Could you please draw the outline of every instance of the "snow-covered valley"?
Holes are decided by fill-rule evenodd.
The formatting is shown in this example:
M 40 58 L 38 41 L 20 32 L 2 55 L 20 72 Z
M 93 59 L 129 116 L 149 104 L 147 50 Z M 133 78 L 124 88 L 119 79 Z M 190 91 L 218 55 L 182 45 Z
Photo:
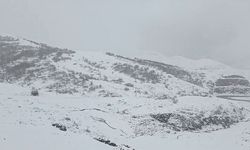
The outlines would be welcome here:
M 190 149 L 194 150 L 207 149 L 231 149 L 248 150 L 250 147 L 250 112 L 250 103 L 244 102 L 234 102 L 218 98 L 184 97 L 180 98 L 177 104 L 173 104 L 172 101 L 148 99 L 141 99 L 130 97 L 114 98 L 87 97 L 68 95 L 60 95 L 43 92 L 39 97 L 34 97 L 29 95 L 29 89 L 19 87 L 11 85 L 0 84 L 1 89 L 0 110 L 1 129 L 0 140 L 0 148 L 13 150 L 22 149 L 30 150 L 75 149 L 127 149 L 150 150 L 154 148 L 159 149 Z M 243 117 L 243 119 L 236 122 L 225 128 L 219 124 L 204 125 L 201 129 L 184 131 L 177 131 L 172 129 L 170 125 L 163 124 L 149 116 L 153 114 L 168 113 L 182 114 L 181 110 L 186 112 L 184 116 L 190 113 L 197 116 L 200 112 L 204 112 L 208 116 L 217 110 L 216 108 L 220 108 L 221 112 L 229 118 Z M 110 146 L 94 139 L 101 139 L 110 140 L 116 146 Z M 52 124 L 58 124 L 66 127 L 66 131 L 62 130 Z M 216 116 L 221 117 L 220 112 Z
M 181 57 L 164 58 L 145 56 L 132 58 L 111 53 L 87 52 L 81 52 L 57 48 L 24 39 L 0 36 L 0 149 L 7 150 L 56 150 L 81 149 L 97 150 L 102 149 L 129 150 L 176 149 L 209 150 L 213 149 L 218 150 L 250 150 L 250 107 L 249 96 L 250 92 L 249 71 L 235 69 L 215 61 L 205 59 L 199 60 L 192 60 Z M 31 96 L 32 86 L 39 92 L 39 96 Z

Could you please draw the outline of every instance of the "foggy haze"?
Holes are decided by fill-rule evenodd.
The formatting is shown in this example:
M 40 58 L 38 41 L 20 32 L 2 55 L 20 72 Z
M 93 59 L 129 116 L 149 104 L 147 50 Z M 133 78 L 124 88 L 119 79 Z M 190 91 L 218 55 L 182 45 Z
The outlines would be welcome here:
M 179 55 L 195 59 L 204 58 L 209 58 L 217 60 L 234 67 L 245 68 L 250 68 L 250 41 L 250 1 L 244 0 L 181 0 L 177 1 L 171 0 L 70 0 L 0 0 L 0 15 L 1 19 L 0 30 L 0 34 L 7 34 L 24 37 L 35 41 L 47 43 L 51 45 L 76 50 L 81 50 L 112 51 L 120 53 L 145 52 L 158 52 L 170 56 Z

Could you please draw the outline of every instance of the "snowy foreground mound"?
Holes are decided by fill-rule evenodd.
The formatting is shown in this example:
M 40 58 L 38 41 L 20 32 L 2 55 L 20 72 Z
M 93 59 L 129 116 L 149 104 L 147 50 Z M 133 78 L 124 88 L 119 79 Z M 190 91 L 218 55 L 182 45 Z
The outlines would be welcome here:
M 55 94 L 46 92 L 41 92 L 39 97 L 31 97 L 28 89 L 8 84 L 0 84 L 0 149 L 7 150 L 70 150 L 68 149 L 81 150 L 85 149 L 92 150 L 133 150 L 145 150 L 186 149 L 199 150 L 203 149 L 214 150 L 250 150 L 250 103 L 225 100 L 226 99 L 197 97 L 191 96 L 178 98 L 178 101 L 166 100 L 158 100 L 146 98 L 122 97 L 111 97 L 107 98 L 66 95 Z

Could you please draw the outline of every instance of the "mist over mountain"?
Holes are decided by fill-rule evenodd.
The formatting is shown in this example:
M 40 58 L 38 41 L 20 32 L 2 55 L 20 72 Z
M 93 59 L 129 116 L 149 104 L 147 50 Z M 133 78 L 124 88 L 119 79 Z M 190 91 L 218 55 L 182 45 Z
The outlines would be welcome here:
M 196 59 L 209 58 L 237 68 L 249 68 L 249 63 L 250 47 L 248 39 L 250 38 L 250 2 L 246 0 L 222 0 L 218 1 L 214 0 L 209 1 L 203 0 L 188 0 L 184 1 L 162 0 L 156 0 L 152 1 L 148 0 L 129 0 L 125 1 L 107 0 L 103 1 L 99 0 L 76 0 L 73 2 L 66 0 L 22 0 L 18 1 L 8 0 L 0 0 L 0 16 L 2 20 L 0 27 L 0 33 L 12 34 L 15 36 L 20 36 L 37 41 L 60 47 L 64 47 L 75 50 L 84 51 L 113 51 L 118 54 L 124 55 L 136 51 L 137 53 L 154 52 L 160 53 L 166 56 L 183 56 L 189 58 Z

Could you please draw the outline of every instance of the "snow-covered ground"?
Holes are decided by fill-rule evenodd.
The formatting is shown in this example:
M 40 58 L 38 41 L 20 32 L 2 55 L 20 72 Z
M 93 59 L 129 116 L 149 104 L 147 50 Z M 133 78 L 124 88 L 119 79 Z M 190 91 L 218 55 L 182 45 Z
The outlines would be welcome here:
M 89 97 L 77 95 L 63 95 L 44 92 L 40 90 L 40 96 L 36 97 L 30 96 L 30 89 L 8 84 L 4 84 L 0 83 L 0 150 L 56 150 L 54 149 L 66 150 L 72 149 L 77 150 L 83 149 L 94 150 L 125 149 L 148 150 L 156 149 L 161 150 L 169 149 L 178 150 L 185 149 L 202 150 L 250 150 L 250 125 L 249 118 L 250 103 L 244 102 L 236 102 L 218 98 L 188 97 L 179 98 L 177 103 L 174 103 L 170 100 L 158 100 L 142 98 L 126 97 L 111 98 L 93 97 Z M 245 117 L 238 123 L 236 123 L 225 129 L 221 127 L 207 126 L 201 130 L 191 131 L 176 131 L 164 126 L 159 122 L 151 118 L 149 114 L 172 113 L 197 113 L 204 112 L 205 115 L 210 115 L 219 108 L 229 116 L 234 116 L 241 115 Z M 96 139 L 104 139 L 116 144 L 116 146 L 112 146 L 95 140 Z M 55 127 L 54 123 L 65 127 L 66 131 L 59 127 Z
M 250 70 L 238 70 L 209 59 L 192 60 L 180 56 L 172 57 L 165 57 L 160 54 L 142 54 L 126 57 L 110 53 L 96 52 L 82 52 L 52 47 L 21 38 L 0 37 L 1 59 L 0 64 L 0 150 L 66 150 L 70 149 L 107 150 L 111 149 L 120 150 L 150 150 L 154 149 L 161 150 L 169 149 L 178 150 L 186 149 L 197 150 L 217 150 L 250 150 L 250 97 L 228 97 L 216 98 L 212 92 L 214 84 L 223 77 L 232 75 L 250 79 Z M 32 86 L 39 90 L 39 96 L 35 97 L 30 95 Z M 238 89 L 243 88 L 239 85 Z

